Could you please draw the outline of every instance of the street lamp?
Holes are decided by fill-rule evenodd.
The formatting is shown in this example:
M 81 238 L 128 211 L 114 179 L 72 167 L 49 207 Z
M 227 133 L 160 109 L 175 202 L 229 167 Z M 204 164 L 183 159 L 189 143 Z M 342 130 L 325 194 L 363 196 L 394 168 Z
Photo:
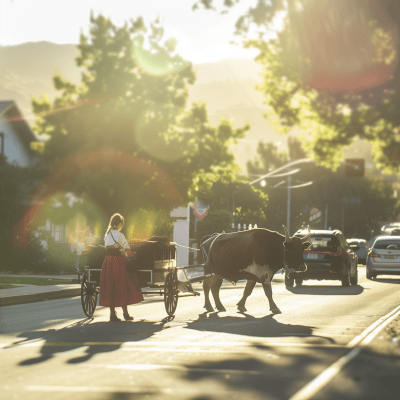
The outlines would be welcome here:
M 287 223 L 286 227 L 290 233 L 290 227 L 291 207 L 291 189 L 299 188 L 308 186 L 314 183 L 315 182 L 311 181 L 297 185 L 291 185 L 291 174 L 290 176 L 289 174 L 287 183 L 288 183 L 287 187 L 283 187 L 288 189 L 287 200 Z M 274 189 L 278 187 L 283 188 L 279 186 L 287 181 L 281 181 L 281 182 L 274 186 Z
M 266 185 L 265 179 L 270 178 L 276 178 L 286 176 L 288 176 L 288 187 L 287 185 L 288 193 L 287 220 L 287 228 L 290 232 L 290 192 L 291 188 L 295 188 L 307 186 L 312 184 L 314 182 L 308 182 L 304 184 L 293 186 L 291 186 L 291 176 L 301 170 L 299 168 L 291 169 L 287 172 L 284 172 L 280 174 L 276 173 L 279 172 L 284 171 L 299 164 L 314 162 L 313 160 L 307 159 L 299 159 L 301 160 L 296 160 L 274 170 L 254 180 L 244 187 L 233 192 L 232 197 L 232 208 L 233 206 L 232 215 L 232 221 L 234 224 L 235 210 L 235 195 L 248 187 L 260 182 L 263 187 Z

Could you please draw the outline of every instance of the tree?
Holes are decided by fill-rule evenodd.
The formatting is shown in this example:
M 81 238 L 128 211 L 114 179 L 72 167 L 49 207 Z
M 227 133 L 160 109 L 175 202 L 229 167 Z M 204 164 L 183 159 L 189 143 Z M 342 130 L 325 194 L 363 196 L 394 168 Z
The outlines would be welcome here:
M 265 143 L 261 141 L 259 142 L 257 150 L 258 156 L 254 161 L 247 161 L 247 166 L 248 174 L 263 175 L 286 164 L 287 162 L 299 159 L 306 158 L 306 154 L 301 145 L 301 142 L 296 138 L 288 137 L 288 153 L 278 151 L 278 147 L 273 143 Z
M 400 115 L 398 111 L 400 104 L 400 70 L 399 66 L 400 44 L 399 36 L 400 22 L 400 3 L 396 0 L 338 0 L 333 2 L 328 0 L 258 0 L 257 4 L 241 16 L 236 23 L 237 33 L 245 40 L 245 45 L 260 50 L 256 60 L 264 66 L 263 83 L 259 89 L 265 93 L 266 103 L 272 109 L 269 118 L 275 118 L 277 126 L 285 133 L 295 127 L 310 134 L 306 149 L 318 163 L 336 169 L 342 157 L 341 150 L 358 137 L 373 143 L 375 161 L 385 172 L 400 172 Z M 212 0 L 198 0 L 193 8 L 219 9 L 223 13 L 241 1 L 226 1 L 218 8 Z M 259 34 L 256 38 L 249 36 L 253 29 Z M 284 26 L 280 31 L 278 25 Z
M 82 81 L 79 87 L 66 81 L 59 75 L 54 76 L 54 85 L 62 94 L 51 103 L 45 95 L 41 100 L 33 99 L 33 108 L 38 117 L 35 128 L 36 132 L 47 136 L 41 160 L 49 167 L 49 173 L 38 195 L 39 199 L 47 199 L 64 191 L 72 192 L 98 208 L 106 216 L 118 211 L 130 218 L 138 209 L 165 210 L 184 204 L 193 199 L 198 190 L 202 175 L 209 174 L 209 179 L 213 179 L 215 168 L 230 170 L 234 168 L 234 155 L 227 149 L 239 138 L 243 137 L 249 126 L 233 130 L 230 121 L 222 121 L 216 128 L 209 125 L 205 104 L 195 104 L 187 110 L 188 85 L 194 83 L 195 77 L 191 64 L 182 59 L 175 51 L 176 41 L 172 39 L 165 40 L 162 26 L 156 21 L 147 29 L 141 17 L 118 28 L 101 14 L 95 18 L 92 14 L 89 38 L 81 34 L 77 64 L 82 70 Z

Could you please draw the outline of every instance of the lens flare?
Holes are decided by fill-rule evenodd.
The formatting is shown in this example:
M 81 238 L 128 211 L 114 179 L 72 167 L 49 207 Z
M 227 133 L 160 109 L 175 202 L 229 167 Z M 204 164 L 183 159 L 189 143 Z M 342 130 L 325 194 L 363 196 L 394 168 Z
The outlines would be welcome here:
M 32 200 L 32 204 L 25 214 L 14 228 L 13 237 L 15 247 L 25 246 L 29 238 L 29 232 L 33 226 L 32 223 L 39 220 L 44 221 L 43 213 L 49 212 L 49 204 L 52 204 L 54 196 L 58 196 L 65 186 L 73 179 L 88 171 L 90 172 L 94 167 L 109 166 L 114 172 L 118 170 L 132 172 L 132 174 L 137 174 L 148 180 L 152 180 L 155 185 L 155 189 L 150 186 L 148 190 L 158 197 L 160 192 L 163 200 L 167 208 L 174 208 L 183 205 L 183 200 L 174 182 L 165 170 L 153 164 L 149 164 L 139 157 L 129 153 L 112 148 L 108 148 L 66 157 L 53 168 L 50 173 L 42 183 L 38 191 Z M 95 229 L 102 229 L 98 227 Z

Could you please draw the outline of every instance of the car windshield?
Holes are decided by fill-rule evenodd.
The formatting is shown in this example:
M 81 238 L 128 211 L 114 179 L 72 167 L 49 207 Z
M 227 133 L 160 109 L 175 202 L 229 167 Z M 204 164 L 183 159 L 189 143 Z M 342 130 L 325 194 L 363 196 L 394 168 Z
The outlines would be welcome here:
M 312 236 L 309 240 L 312 244 L 311 251 L 337 251 L 338 249 L 338 242 L 336 238 L 331 236 L 327 236 L 319 235 L 317 236 Z
M 400 240 L 381 240 L 383 241 L 378 241 L 374 244 L 373 248 L 375 249 L 390 250 L 400 250 Z

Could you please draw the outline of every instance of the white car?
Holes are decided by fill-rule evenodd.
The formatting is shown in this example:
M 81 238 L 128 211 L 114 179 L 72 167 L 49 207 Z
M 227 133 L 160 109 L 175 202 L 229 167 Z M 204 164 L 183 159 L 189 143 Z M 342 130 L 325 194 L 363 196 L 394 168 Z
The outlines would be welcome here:
M 376 278 L 377 275 L 400 275 L 400 236 L 379 236 L 375 241 L 372 247 L 367 254 L 366 269 L 366 275 L 367 279 L 371 279 Z

